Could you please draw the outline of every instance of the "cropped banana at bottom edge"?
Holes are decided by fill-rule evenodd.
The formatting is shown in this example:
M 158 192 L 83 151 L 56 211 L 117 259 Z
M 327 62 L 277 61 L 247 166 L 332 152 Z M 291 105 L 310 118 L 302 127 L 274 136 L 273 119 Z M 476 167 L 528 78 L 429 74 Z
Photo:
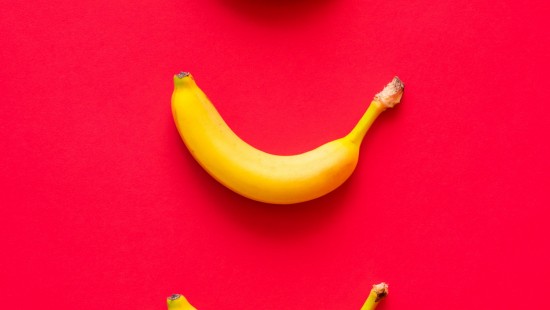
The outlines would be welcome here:
M 196 308 L 192 306 L 184 296 L 180 294 L 173 294 L 167 298 L 167 302 L 168 310 L 197 310 Z
M 172 111 L 175 123 L 180 135 L 190 152 L 200 165 L 213 177 L 221 183 L 235 192 L 251 199 L 271 204 L 290 204 L 308 201 L 322 196 L 334 190 L 347 180 L 355 169 L 358 160 L 360 145 L 366 133 L 374 121 L 385 109 L 393 107 L 400 101 L 405 87 L 397 76 L 379 93 L 375 97 L 355 127 L 346 136 L 326 143 L 312 150 L 297 155 L 275 155 L 257 149 L 244 141 L 231 130 L 208 98 L 198 86 L 190 73 L 183 72 L 174 76 L 174 91 L 172 95 Z
M 367 299 L 361 308 L 361 310 L 375 310 L 382 299 L 386 298 L 388 294 L 388 284 L 383 282 L 378 284 L 373 285 Z M 198 310 L 193 306 L 192 306 L 184 296 L 180 294 L 173 294 L 167 298 L 167 302 L 168 310 Z

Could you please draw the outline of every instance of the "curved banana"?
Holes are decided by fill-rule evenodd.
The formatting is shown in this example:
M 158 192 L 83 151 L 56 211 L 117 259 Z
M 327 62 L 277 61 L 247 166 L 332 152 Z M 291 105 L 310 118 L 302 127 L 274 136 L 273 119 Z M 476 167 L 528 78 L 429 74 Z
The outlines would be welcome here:
M 192 75 L 186 71 L 174 76 L 174 91 L 172 97 L 172 112 L 176 126 L 185 144 L 198 163 L 213 177 L 228 188 L 248 198 L 266 203 L 281 204 L 289 204 L 302 202 L 314 199 L 329 193 L 341 185 L 353 172 L 357 164 L 360 145 L 366 132 L 380 113 L 400 102 L 404 87 L 403 83 L 396 77 L 379 93 L 375 96 L 365 113 L 350 133 L 343 137 L 324 144 L 312 150 L 296 155 L 275 155 L 261 151 L 242 140 L 229 127 L 204 93 L 197 85 Z
M 388 294 L 388 284 L 383 282 L 378 284 L 373 285 L 371 290 L 367 299 L 361 308 L 361 310 L 372 310 L 376 309 L 380 301 L 385 298 Z M 168 310 L 198 310 L 193 306 L 192 306 L 184 296 L 180 294 L 173 294 L 167 298 L 167 302 Z

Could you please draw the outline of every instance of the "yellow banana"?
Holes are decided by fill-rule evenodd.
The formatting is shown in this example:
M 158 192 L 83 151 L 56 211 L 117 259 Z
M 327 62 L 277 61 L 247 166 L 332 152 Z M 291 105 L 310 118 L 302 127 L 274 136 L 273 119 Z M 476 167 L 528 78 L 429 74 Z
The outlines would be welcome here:
M 167 298 L 167 302 L 168 310 L 197 310 L 196 308 L 192 306 L 184 296 L 180 294 L 173 294 Z
M 361 310 L 375 310 L 381 300 L 385 298 L 388 294 L 388 285 L 383 282 L 378 284 L 373 285 L 371 290 L 367 299 L 361 308 Z M 183 295 L 179 294 L 174 294 L 167 298 L 168 310 L 198 310 L 191 305 Z
M 362 310 L 374 310 L 382 299 L 386 297 L 388 294 L 388 285 L 384 282 L 377 284 L 373 285 L 368 297 L 361 309 Z
M 353 172 L 357 164 L 360 146 L 365 134 L 380 113 L 400 102 L 404 87 L 403 83 L 396 76 L 381 92 L 376 95 L 366 111 L 357 124 L 346 136 L 326 143 L 312 150 L 297 155 L 274 155 L 257 149 L 244 141 L 233 132 L 204 93 L 197 85 L 192 75 L 186 71 L 174 76 L 174 91 L 172 97 L 172 112 L 176 126 L 185 144 L 198 163 L 215 179 L 233 191 L 251 199 L 267 203 L 280 204 L 289 204 L 302 202 L 314 199 L 329 193 L 341 185 Z

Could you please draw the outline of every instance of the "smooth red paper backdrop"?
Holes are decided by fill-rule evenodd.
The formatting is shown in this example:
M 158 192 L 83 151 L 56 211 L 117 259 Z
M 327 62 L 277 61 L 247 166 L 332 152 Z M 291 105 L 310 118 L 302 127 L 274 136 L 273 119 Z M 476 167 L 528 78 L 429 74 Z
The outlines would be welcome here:
M 179 291 L 199 309 L 359 309 L 374 282 L 388 281 L 391 293 L 378 309 L 550 309 L 548 298 L 549 142 L 549 5 L 544 1 L 411 1 L 303 0 L 69 1 L 2 1 L 0 13 L 0 133 L 0 246 L 0 309 L 165 309 L 165 297 Z M 274 206 L 249 201 L 220 186 L 194 162 L 178 136 L 169 111 L 173 75 L 182 70 L 191 71 L 232 128 L 248 142 L 271 153 L 290 154 L 307 150 L 349 132 L 372 98 L 396 74 L 407 84 L 402 104 L 382 114 L 365 138 L 356 172 L 346 184 L 326 197 L 300 205 Z

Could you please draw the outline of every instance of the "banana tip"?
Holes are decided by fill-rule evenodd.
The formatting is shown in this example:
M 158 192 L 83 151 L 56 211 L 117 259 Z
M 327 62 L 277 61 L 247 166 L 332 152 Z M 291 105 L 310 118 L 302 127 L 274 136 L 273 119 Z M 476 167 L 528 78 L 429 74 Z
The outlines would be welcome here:
M 387 296 L 389 292 L 389 288 L 387 283 L 383 282 L 378 284 L 373 285 L 372 292 L 374 292 L 376 295 L 376 299 L 375 301 L 377 302 Z
M 374 99 L 378 101 L 388 108 L 392 108 L 401 101 L 402 96 L 404 91 L 404 84 L 396 75 L 391 82 L 386 85 L 382 91 L 375 95 Z
M 173 294 L 171 295 L 167 298 L 167 299 L 171 301 L 177 300 L 178 299 L 182 297 L 182 295 L 180 294 Z
M 190 72 L 185 72 L 183 71 L 177 74 L 176 75 L 177 78 L 182 79 L 186 77 L 191 76 Z
M 190 72 L 186 72 L 182 71 L 181 73 L 175 74 L 173 79 L 175 88 L 184 88 L 194 83 L 194 79 Z

